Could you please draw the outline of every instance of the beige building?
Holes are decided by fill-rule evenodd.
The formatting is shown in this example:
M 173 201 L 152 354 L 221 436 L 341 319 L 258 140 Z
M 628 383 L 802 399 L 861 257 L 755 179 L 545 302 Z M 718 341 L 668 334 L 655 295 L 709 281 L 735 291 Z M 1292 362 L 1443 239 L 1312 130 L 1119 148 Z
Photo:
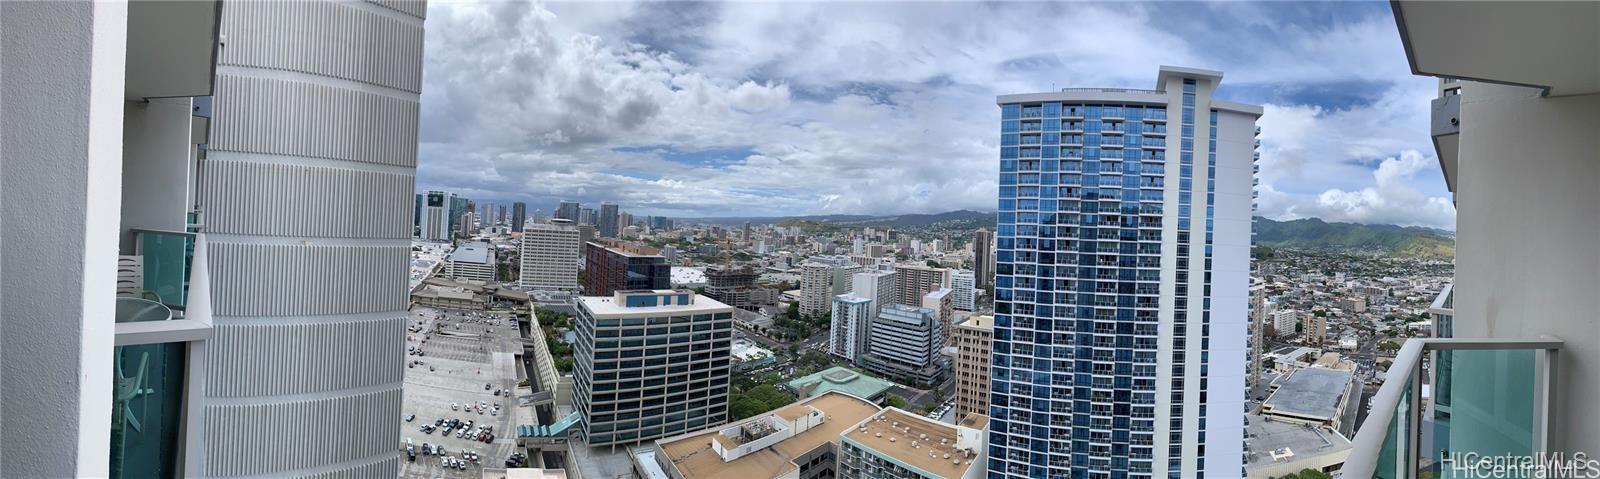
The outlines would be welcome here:
M 658 440 L 649 446 L 635 450 L 633 454 L 634 467 L 639 477 L 685 479 L 725 478 L 730 479 L 764 479 L 769 478 L 812 479 L 840 477 L 835 470 L 841 433 L 879 412 L 879 407 L 870 401 L 837 391 L 831 391 L 764 414 L 726 425 Z
M 945 268 L 935 268 L 920 264 L 898 264 L 894 266 L 895 274 L 895 294 L 894 299 L 896 303 L 909 306 L 921 306 L 923 297 L 929 293 L 942 289 L 949 288 L 951 279 L 950 270 Z
M 993 332 L 993 316 L 982 315 L 969 317 L 952 328 L 952 340 L 949 344 L 955 348 L 953 367 L 956 384 L 955 403 L 955 418 L 960 419 L 972 414 L 986 415 L 989 407 L 991 347 Z
M 848 478 L 911 479 L 975 479 L 987 473 L 987 416 L 975 415 L 964 418 L 955 425 L 947 424 L 891 407 L 878 412 L 842 434 L 837 477 Z

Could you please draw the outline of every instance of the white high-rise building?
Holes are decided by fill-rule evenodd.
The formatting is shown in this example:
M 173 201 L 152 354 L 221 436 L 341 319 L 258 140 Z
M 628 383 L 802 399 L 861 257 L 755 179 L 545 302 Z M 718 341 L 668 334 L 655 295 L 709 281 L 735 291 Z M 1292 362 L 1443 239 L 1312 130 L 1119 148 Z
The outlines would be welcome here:
M 580 259 L 580 233 L 568 220 L 553 219 L 548 223 L 527 225 L 521 237 L 519 286 L 525 290 L 542 291 L 578 292 L 580 288 L 578 281 L 578 267 Z
M 829 336 L 829 353 L 851 362 L 856 362 L 866 340 L 867 326 L 873 314 L 873 300 L 848 293 L 833 297 L 832 302 L 833 308 Z
M 1041 470 L 1073 477 L 1236 477 L 1243 472 L 1245 369 L 1255 136 L 1262 107 L 1214 99 L 1222 72 L 1162 66 L 1153 90 L 1071 88 L 1059 91 L 999 96 L 1001 127 L 998 225 L 995 237 L 995 326 L 990 477 L 1036 478 Z M 1005 367 L 1054 363 L 1061 369 L 1101 372 L 1090 385 L 1061 374 L 1002 374 Z
M 447 241 L 451 239 L 450 227 L 451 223 L 449 215 L 449 201 L 450 195 L 441 191 L 428 191 L 425 196 L 425 203 L 423 207 L 423 219 L 421 223 L 421 238 L 425 240 L 438 241 Z
M 834 302 L 834 324 L 831 337 L 845 343 L 830 346 L 842 351 L 848 348 L 848 352 L 835 352 L 838 356 L 857 361 L 865 354 L 870 340 L 870 321 L 878 316 L 883 307 L 893 303 L 895 291 L 895 272 L 886 270 L 874 270 L 854 274 L 852 280 L 852 290 L 848 295 L 836 296 Z M 840 333 L 837 328 L 849 328 L 849 333 Z M 848 305 L 849 311 L 841 310 L 841 304 Z M 840 301 L 847 296 L 849 301 Z M 859 300 L 866 300 L 863 306 Z
M 960 270 L 952 272 L 951 287 L 953 291 L 953 307 L 957 310 L 970 312 L 975 311 L 976 303 L 976 279 L 972 271 Z
M 809 317 L 821 317 L 830 311 L 832 297 L 850 290 L 852 275 L 861 269 L 846 257 L 830 256 L 818 256 L 809 259 L 801 265 L 801 293 L 799 311 L 801 315 Z

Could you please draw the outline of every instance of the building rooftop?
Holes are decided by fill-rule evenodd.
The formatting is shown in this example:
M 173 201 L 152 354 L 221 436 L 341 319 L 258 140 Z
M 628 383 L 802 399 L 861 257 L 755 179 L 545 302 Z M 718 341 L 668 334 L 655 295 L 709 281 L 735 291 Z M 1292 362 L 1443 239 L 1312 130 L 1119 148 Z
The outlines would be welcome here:
M 984 454 L 977 443 L 962 443 L 957 426 L 935 421 L 894 408 L 889 408 L 845 432 L 844 437 L 879 454 L 938 477 L 947 478 L 963 477 L 968 469 L 975 466 L 984 468 Z M 974 423 L 987 423 L 987 417 L 974 416 Z M 981 428 L 976 428 L 978 437 L 983 434 Z
M 786 385 L 802 397 L 817 397 L 833 391 L 840 391 L 856 397 L 871 399 L 878 397 L 896 385 L 894 383 L 863 374 L 843 367 L 836 367 L 789 381 Z
M 1279 463 L 1303 460 L 1312 457 L 1348 451 L 1351 447 L 1351 441 L 1331 428 L 1323 426 L 1313 426 L 1273 420 L 1259 415 L 1246 415 L 1246 427 L 1247 447 L 1246 468 L 1252 468 Z
M 994 321 L 993 316 L 985 315 L 971 315 L 966 317 L 966 320 L 956 324 L 957 327 L 960 327 L 990 331 L 993 331 Z
M 488 264 L 492 263 L 493 255 L 493 249 L 489 244 L 481 242 L 463 242 L 449 255 L 448 260 L 454 262 L 466 262 L 482 264 Z
M 1344 395 L 1353 378 L 1353 371 L 1324 368 L 1301 368 L 1276 381 L 1276 389 L 1263 404 L 1263 414 L 1279 414 L 1326 420 L 1337 417 L 1340 406 L 1344 400 Z
M 826 444 L 838 444 L 840 433 L 878 412 L 879 408 L 868 400 L 841 393 L 819 395 L 760 416 L 753 417 L 737 423 L 657 441 L 658 445 L 684 479 L 762 479 L 778 477 L 799 467 L 792 460 Z M 727 462 L 712 447 L 711 441 L 719 441 L 725 448 L 737 446 L 721 432 L 735 426 L 759 423 L 777 418 L 791 422 L 807 414 L 814 409 L 826 415 L 822 423 L 762 449 L 751 452 Z
M 598 315 L 673 314 L 695 312 L 709 312 L 719 310 L 732 310 L 732 307 L 706 296 L 697 294 L 690 290 L 653 290 L 657 294 L 688 294 L 692 296 L 691 304 L 677 304 L 662 306 L 640 306 L 628 307 L 616 302 L 617 295 L 611 296 L 581 296 L 577 300 L 593 314 Z M 618 295 L 637 293 L 641 291 L 617 291 Z

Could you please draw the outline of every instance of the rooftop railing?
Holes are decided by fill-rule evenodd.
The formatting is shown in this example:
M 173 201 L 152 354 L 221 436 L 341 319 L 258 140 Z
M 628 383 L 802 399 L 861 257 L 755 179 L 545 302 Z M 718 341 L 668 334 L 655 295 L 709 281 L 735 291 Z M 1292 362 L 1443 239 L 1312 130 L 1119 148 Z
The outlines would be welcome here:
M 1471 468 L 1485 466 L 1478 459 L 1496 457 L 1532 457 L 1549 449 L 1551 399 L 1554 386 L 1551 382 L 1563 342 L 1551 339 L 1440 339 L 1410 339 L 1402 346 L 1372 402 L 1370 412 L 1356 434 L 1350 455 L 1342 468 L 1343 476 L 1385 479 L 1409 479 L 1421 477 L 1497 477 Z M 1423 398 L 1423 384 L 1431 377 L 1431 397 Z M 1433 357 L 1426 368 L 1423 358 Z

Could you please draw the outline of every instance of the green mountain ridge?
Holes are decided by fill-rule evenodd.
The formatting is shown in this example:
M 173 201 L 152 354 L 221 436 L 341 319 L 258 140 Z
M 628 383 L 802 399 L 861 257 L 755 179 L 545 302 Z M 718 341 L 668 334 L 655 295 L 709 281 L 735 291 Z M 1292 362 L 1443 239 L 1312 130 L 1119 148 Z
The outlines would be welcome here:
M 1421 227 L 1404 227 L 1392 225 L 1373 225 L 1346 223 L 1331 223 L 1315 218 L 1278 221 L 1256 216 L 1255 229 L 1255 244 L 1264 247 L 1335 252 L 1377 253 L 1405 257 L 1440 259 L 1454 258 L 1454 234 L 1447 231 Z

